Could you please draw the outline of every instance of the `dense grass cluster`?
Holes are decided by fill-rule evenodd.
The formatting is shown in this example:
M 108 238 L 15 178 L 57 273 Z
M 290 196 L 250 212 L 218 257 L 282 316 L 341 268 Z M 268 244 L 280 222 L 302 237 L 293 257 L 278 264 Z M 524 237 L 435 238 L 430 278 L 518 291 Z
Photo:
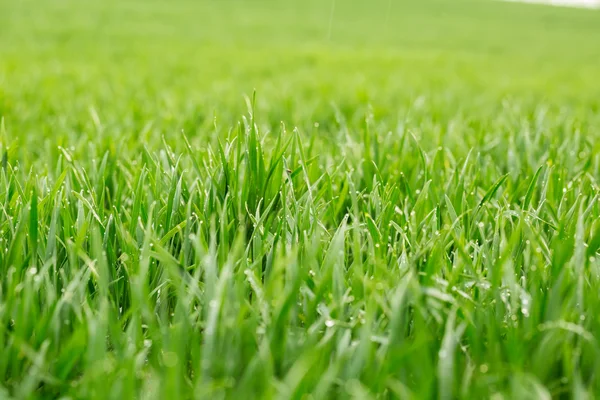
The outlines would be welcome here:
M 444 398 L 593 398 L 600 393 L 600 295 L 600 105 L 595 72 L 600 58 L 600 19 L 597 13 L 485 2 L 305 2 L 177 2 L 87 3 L 49 0 L 0 5 L 0 105 L 0 398 Z

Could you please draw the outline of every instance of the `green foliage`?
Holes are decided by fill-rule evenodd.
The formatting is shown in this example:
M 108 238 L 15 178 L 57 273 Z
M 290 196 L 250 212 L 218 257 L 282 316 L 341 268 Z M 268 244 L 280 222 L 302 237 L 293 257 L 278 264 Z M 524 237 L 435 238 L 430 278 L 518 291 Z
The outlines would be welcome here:
M 600 58 L 600 14 L 592 12 L 480 1 L 228 2 L 83 2 L 47 0 L 0 3 L 0 153 L 0 398 L 488 398 L 594 398 L 600 394 L 600 321 L 595 315 L 600 306 L 600 164 L 597 63 Z

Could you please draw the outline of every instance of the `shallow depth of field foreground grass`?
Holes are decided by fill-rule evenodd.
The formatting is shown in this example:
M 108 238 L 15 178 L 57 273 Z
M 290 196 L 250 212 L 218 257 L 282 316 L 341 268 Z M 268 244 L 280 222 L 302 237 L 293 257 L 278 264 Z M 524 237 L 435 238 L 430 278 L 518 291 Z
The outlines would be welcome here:
M 200 2 L 27 0 L 0 4 L 0 398 L 268 398 L 287 399 L 358 398 L 593 398 L 600 395 L 600 80 L 600 12 L 482 1 L 204 1 Z

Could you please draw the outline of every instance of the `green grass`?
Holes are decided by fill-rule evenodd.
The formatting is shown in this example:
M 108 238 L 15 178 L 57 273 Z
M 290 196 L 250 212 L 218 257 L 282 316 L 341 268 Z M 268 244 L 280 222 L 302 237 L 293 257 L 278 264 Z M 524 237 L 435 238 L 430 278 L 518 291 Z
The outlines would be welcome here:
M 289 0 L 207 1 L 202 2 L 27 0 L 0 4 L 0 398 L 272 398 L 277 399 L 366 398 L 594 398 L 600 395 L 600 185 L 600 80 L 600 12 L 484 1 Z

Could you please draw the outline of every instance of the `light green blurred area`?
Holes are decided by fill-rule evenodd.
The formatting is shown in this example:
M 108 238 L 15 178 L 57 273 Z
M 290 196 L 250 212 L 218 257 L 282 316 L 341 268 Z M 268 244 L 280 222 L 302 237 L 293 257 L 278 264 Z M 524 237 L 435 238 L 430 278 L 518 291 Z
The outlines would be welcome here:
M 0 15 L 0 112 L 13 135 L 26 135 L 38 130 L 55 137 L 89 129 L 89 108 L 93 106 L 104 123 L 116 123 L 121 129 L 140 130 L 149 120 L 164 134 L 184 128 L 190 131 L 216 115 L 227 123 L 236 120 L 246 109 L 243 97 L 257 91 L 259 109 L 273 126 L 281 120 L 304 127 L 331 116 L 332 103 L 343 109 L 348 104 L 359 114 L 368 103 L 384 115 L 394 115 L 423 95 L 450 107 L 476 107 L 480 102 L 494 103 L 509 95 L 524 102 L 540 102 L 598 109 L 598 65 L 600 58 L 600 12 L 484 1 L 444 1 L 330 0 L 326 1 L 212 1 L 188 2 L 128 1 L 124 2 L 34 1 L 2 2 Z

